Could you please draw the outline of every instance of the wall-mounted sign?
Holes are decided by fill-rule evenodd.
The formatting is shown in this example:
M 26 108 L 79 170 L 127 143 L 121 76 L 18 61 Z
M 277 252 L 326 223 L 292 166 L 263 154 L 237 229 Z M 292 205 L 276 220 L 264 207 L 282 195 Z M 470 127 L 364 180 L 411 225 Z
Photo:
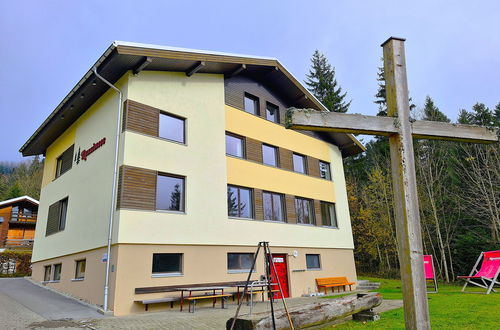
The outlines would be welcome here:
M 75 157 L 75 160 L 77 164 L 80 162 L 80 158 L 85 161 L 86 161 L 88 156 L 101 147 L 106 143 L 106 139 L 105 137 L 95 143 L 88 149 L 80 151 L 80 147 Z

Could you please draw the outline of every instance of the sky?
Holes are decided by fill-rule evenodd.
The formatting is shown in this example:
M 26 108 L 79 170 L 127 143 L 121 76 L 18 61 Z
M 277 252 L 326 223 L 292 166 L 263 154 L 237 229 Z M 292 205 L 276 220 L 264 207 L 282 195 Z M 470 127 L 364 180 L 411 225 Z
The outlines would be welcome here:
M 409 90 L 414 103 L 420 108 L 429 94 L 442 111 L 454 121 L 462 108 L 469 109 L 478 101 L 493 108 L 500 100 L 500 1 L 426 1 L 340 1 L 296 0 L 208 1 L 127 1 L 50 1 L 0 0 L 0 123 L 0 161 L 19 161 L 23 159 L 18 150 L 114 40 L 128 41 L 216 51 L 275 57 L 300 80 L 304 81 L 310 65 L 310 58 L 315 49 L 325 54 L 336 70 L 337 81 L 352 102 L 349 112 L 375 115 L 378 108 L 373 102 L 377 87 L 376 76 L 382 54 L 381 43 L 391 36 L 406 38 L 406 54 Z

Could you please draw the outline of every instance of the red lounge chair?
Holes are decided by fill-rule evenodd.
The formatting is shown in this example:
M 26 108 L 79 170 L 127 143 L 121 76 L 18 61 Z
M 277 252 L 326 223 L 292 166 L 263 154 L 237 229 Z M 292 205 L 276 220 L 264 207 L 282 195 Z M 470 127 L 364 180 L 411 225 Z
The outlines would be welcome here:
M 433 261 L 433 256 L 431 255 L 423 255 L 424 265 L 424 269 L 426 282 L 428 281 L 432 281 L 434 286 L 434 291 L 427 291 L 430 293 L 437 293 L 438 291 L 438 287 L 435 272 Z
M 462 290 L 463 293 L 468 283 L 487 289 L 486 294 L 489 294 L 491 291 L 496 292 L 493 288 L 495 284 L 500 285 L 500 282 L 497 280 L 500 273 L 500 250 L 492 251 L 482 252 L 477 261 L 474 267 L 469 276 L 458 276 L 459 279 L 464 279 L 466 282 Z M 483 259 L 481 267 L 478 271 L 477 267 L 482 257 Z M 473 275 L 474 271 L 476 273 Z

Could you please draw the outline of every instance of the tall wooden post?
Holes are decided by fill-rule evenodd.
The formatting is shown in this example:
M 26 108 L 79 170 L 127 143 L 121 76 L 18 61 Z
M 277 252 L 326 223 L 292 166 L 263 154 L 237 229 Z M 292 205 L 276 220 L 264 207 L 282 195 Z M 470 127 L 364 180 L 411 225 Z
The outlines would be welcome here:
M 404 39 L 394 38 L 392 37 L 382 44 L 384 57 L 384 65 L 386 84 L 386 93 L 388 116 L 394 117 L 398 133 L 389 136 L 394 197 L 395 212 L 401 274 L 406 329 L 416 329 L 421 330 L 430 329 L 430 325 L 427 296 L 422 257 L 423 253 L 415 169 L 411 124 L 409 120 L 409 103 L 404 46 Z

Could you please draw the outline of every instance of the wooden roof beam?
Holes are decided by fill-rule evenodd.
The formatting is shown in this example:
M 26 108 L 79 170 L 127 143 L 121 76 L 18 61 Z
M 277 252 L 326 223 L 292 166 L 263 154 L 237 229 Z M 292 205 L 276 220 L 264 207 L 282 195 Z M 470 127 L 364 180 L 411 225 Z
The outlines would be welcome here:
M 206 65 L 204 61 L 200 61 L 192 67 L 186 72 L 186 76 L 190 77 L 194 74 L 200 70 L 206 66 L 204 65 Z
M 228 78 L 232 77 L 237 75 L 243 71 L 247 69 L 246 64 L 241 64 L 240 66 L 231 72 L 226 74 L 225 77 Z
M 133 74 L 136 75 L 138 74 L 144 69 L 152 62 L 153 58 L 148 56 L 146 56 L 142 62 L 133 70 Z

